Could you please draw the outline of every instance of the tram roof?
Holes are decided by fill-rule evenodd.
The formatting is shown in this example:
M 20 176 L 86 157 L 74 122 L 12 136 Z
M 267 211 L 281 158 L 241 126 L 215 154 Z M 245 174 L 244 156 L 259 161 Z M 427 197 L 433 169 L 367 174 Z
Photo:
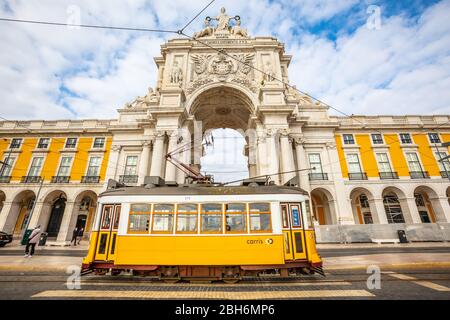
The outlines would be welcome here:
M 298 187 L 284 186 L 223 186 L 199 185 L 183 185 L 179 186 L 157 186 L 149 188 L 143 186 L 133 187 L 124 187 L 108 190 L 101 193 L 100 196 L 120 196 L 143 195 L 234 195 L 232 194 L 241 195 L 270 194 L 290 194 L 309 195 L 306 191 Z

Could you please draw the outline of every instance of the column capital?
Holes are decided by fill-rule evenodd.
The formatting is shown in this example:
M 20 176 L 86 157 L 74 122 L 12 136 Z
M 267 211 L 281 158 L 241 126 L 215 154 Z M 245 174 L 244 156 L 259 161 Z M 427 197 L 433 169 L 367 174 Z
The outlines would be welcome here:
M 111 148 L 112 151 L 117 152 L 121 150 L 122 148 L 122 146 L 120 145 L 112 145 Z
M 152 141 L 150 140 L 148 141 L 146 141 L 142 142 L 142 145 L 144 148 L 147 147 L 149 148 L 152 144 Z
M 156 130 L 154 133 L 155 140 L 156 139 L 164 139 L 166 134 L 166 131 L 164 130 Z

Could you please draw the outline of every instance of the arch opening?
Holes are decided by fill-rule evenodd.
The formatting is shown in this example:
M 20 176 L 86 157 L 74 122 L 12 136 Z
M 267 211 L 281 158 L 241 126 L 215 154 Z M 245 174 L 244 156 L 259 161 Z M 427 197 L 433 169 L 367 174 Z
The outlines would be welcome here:
M 373 205 L 370 200 L 373 200 L 373 196 L 371 192 L 364 188 L 356 188 L 350 193 L 350 197 L 353 213 L 355 223 L 364 224 L 373 224 L 377 218 L 374 214 L 376 209 Z
M 331 193 L 326 190 L 321 188 L 318 188 L 311 191 L 312 210 L 313 214 L 313 220 L 320 225 L 330 225 L 335 223 L 334 218 L 334 209 L 332 204 L 333 200 Z
M 192 162 L 196 168 L 205 174 L 213 176 L 215 182 L 226 182 L 234 180 L 243 179 L 256 175 L 256 160 L 254 135 L 250 130 L 255 128 L 251 117 L 255 110 L 253 104 L 247 94 L 235 88 L 226 86 L 222 86 L 209 89 L 199 94 L 190 105 L 189 113 L 195 119 L 198 131 L 202 134 L 203 147 L 199 147 L 194 140 L 194 158 Z
M 30 214 L 36 199 L 36 196 L 34 192 L 30 190 L 25 190 L 18 193 L 13 199 L 12 204 L 10 210 L 6 213 L 7 217 L 2 231 L 13 234 L 14 238 L 18 238 L 22 237 L 28 224 L 30 218 Z

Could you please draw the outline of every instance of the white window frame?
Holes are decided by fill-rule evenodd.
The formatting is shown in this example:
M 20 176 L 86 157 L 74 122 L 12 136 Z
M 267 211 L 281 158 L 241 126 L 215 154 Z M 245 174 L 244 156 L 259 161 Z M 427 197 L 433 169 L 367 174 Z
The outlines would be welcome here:
M 390 169 L 389 173 L 395 172 L 394 171 L 392 164 L 392 163 L 389 152 L 376 152 L 375 154 L 375 158 L 377 163 L 378 171 L 381 172 L 383 171 L 380 171 L 380 167 L 379 162 L 377 156 L 379 154 L 384 154 L 388 157 L 387 158 L 389 165 Z
M 62 159 L 65 158 L 69 157 L 71 158 L 71 162 L 69 168 L 69 172 L 68 176 L 71 176 L 71 173 L 74 162 L 75 157 L 72 155 L 62 154 L 60 157 L 58 167 L 56 172 L 56 176 L 60 177 L 59 176 L 59 172 L 61 167 Z
M 98 168 L 99 168 L 98 174 L 94 176 L 100 176 L 101 167 L 103 162 L 103 155 L 102 155 L 93 154 L 89 156 L 86 168 L 85 174 L 84 176 L 88 177 L 92 177 L 88 175 L 90 164 L 90 162 L 92 158 L 100 158 L 100 163 Z
M 385 145 L 385 142 L 384 135 L 380 133 L 371 133 L 370 136 L 371 144 L 374 146 L 380 146 Z M 381 141 L 383 142 L 379 143 L 374 143 L 373 136 L 374 134 L 378 134 L 381 135 Z
M 94 137 L 92 143 L 91 149 L 104 149 L 106 145 L 107 140 L 106 137 L 100 136 L 96 137 Z M 103 146 L 99 147 L 96 147 L 95 144 L 96 139 L 99 139 L 100 138 L 104 139 Z
M 77 149 L 79 141 L 79 137 L 66 137 L 66 139 L 64 143 L 64 149 L 68 150 L 72 150 Z M 67 143 L 68 138 L 69 139 L 76 139 L 76 142 L 74 147 L 66 147 Z
M 11 138 L 11 140 L 8 147 L 8 150 L 13 150 L 18 151 L 16 150 L 21 150 L 24 143 L 24 138 Z M 12 143 L 14 139 L 19 139 L 21 140 L 20 145 L 18 148 L 11 148 Z
M 442 138 L 440 134 L 436 132 L 428 132 L 427 134 L 428 140 L 430 144 L 430 145 L 441 144 L 442 142 Z M 439 142 L 433 142 L 431 141 L 430 134 L 436 134 L 438 136 Z
M 402 132 L 398 134 L 399 141 L 401 145 L 413 145 L 414 143 L 413 137 L 411 133 L 406 132 Z M 410 138 L 411 142 L 409 143 L 404 143 L 402 140 L 401 135 L 403 134 L 408 134 Z
M 26 176 L 30 176 L 30 172 L 33 162 L 34 159 L 37 158 L 42 158 L 42 164 L 40 168 L 38 173 L 35 175 L 32 176 L 41 176 L 42 170 L 45 163 L 46 158 L 45 155 L 34 155 L 31 159 L 30 164 L 29 164 Z
M 52 140 L 52 138 L 48 137 L 42 137 L 44 138 L 39 138 L 36 145 L 36 149 L 39 150 L 48 150 L 50 147 Z M 46 148 L 39 148 L 39 144 L 41 139 L 47 139 L 49 140 L 48 144 Z
M 445 154 L 443 157 L 443 158 L 449 155 L 448 154 L 446 151 L 441 151 L 439 150 L 434 152 L 435 157 L 441 172 L 445 172 L 446 171 L 444 165 L 445 167 L 445 164 L 439 161 L 441 159 L 439 155 L 440 153 Z M 447 159 L 445 162 L 447 163 L 448 167 L 447 171 L 450 175 L 450 159 Z
M 355 136 L 354 134 L 346 133 L 344 134 L 343 132 L 342 136 L 342 140 L 343 146 L 354 146 L 356 145 L 356 141 Z M 353 138 L 353 143 L 349 144 L 347 144 L 346 145 L 344 136 L 347 135 L 351 135 Z
M 415 151 L 406 151 L 404 155 L 406 161 L 408 166 L 408 170 L 411 172 L 413 172 L 410 167 L 407 155 L 408 153 L 413 154 L 415 154 L 418 160 L 419 166 L 420 164 L 421 171 L 418 172 L 425 172 L 424 167 L 421 160 L 420 155 Z
M 365 172 L 361 161 L 360 154 L 355 152 L 348 152 L 350 153 L 346 153 L 345 156 L 347 164 L 348 172 L 350 174 L 356 174 L 360 173 L 361 174 Z M 350 155 L 355 155 L 357 156 L 360 170 L 359 172 L 351 172 L 350 169 L 350 164 L 348 160 L 348 156 Z
M 308 159 L 308 163 L 311 168 L 310 155 L 317 155 L 319 156 L 320 164 L 320 172 L 318 171 L 314 171 L 312 170 L 309 172 L 314 173 L 318 173 L 323 174 L 323 169 L 322 156 L 320 152 L 309 152 L 307 155 Z
M 139 164 L 140 158 L 139 154 L 135 153 L 131 153 L 129 154 L 125 154 L 124 157 L 124 165 L 123 174 L 124 176 L 128 174 L 126 174 L 127 162 L 127 158 L 130 157 L 135 157 L 137 158 L 136 163 L 136 171 L 135 175 L 139 175 Z
M 3 176 L 11 176 L 15 166 L 16 162 L 18 158 L 15 154 L 10 155 L 6 154 L 6 156 L 5 154 L 2 160 L 4 162 L 2 163 L 6 163 L 6 159 L 8 158 L 10 159 L 12 158 L 13 160 L 11 165 L 10 166 L 10 172 L 6 175 L 4 174 Z M 0 166 L 0 170 L 1 172 L 1 168 L 6 164 L 1 164 Z M 5 172 L 7 169 L 6 167 Z

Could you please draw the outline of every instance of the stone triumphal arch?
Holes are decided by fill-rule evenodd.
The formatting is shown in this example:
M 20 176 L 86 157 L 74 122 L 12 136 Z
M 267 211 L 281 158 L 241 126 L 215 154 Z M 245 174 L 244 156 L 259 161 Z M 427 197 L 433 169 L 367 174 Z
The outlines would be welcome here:
M 270 179 L 277 184 L 283 184 L 297 176 L 300 186 L 306 190 L 311 190 L 307 169 L 309 167 L 304 146 L 311 143 L 314 149 L 327 149 L 327 160 L 334 169 L 329 172 L 339 172 L 339 162 L 336 150 L 333 128 L 337 127 L 337 123 L 329 118 L 326 107 L 290 87 L 288 70 L 292 57 L 285 53 L 285 46 L 275 38 L 264 36 L 252 37 L 241 23 L 241 17 L 228 15 L 223 8 L 217 17 L 205 19 L 204 26 L 190 38 L 182 37 L 172 39 L 161 45 L 161 55 L 154 59 L 158 71 L 156 88 L 149 88 L 146 96 L 139 96 L 119 110 L 119 120 L 111 129 L 114 139 L 112 146 L 107 177 L 119 180 L 127 164 L 127 157 L 135 155 L 139 158 L 136 171 L 137 183 L 142 184 L 146 175 L 161 176 L 167 181 L 185 182 L 185 174 L 166 160 L 166 155 L 172 151 L 183 149 L 176 156 L 178 160 L 198 169 L 201 155 L 201 142 L 209 130 L 219 128 L 239 129 L 246 141 L 245 154 L 248 158 L 249 176 L 270 175 Z M 350 202 L 333 202 L 336 211 L 352 212 Z M 334 191 L 344 187 L 342 179 L 335 179 L 331 187 Z M 183 148 L 187 143 L 191 148 Z

